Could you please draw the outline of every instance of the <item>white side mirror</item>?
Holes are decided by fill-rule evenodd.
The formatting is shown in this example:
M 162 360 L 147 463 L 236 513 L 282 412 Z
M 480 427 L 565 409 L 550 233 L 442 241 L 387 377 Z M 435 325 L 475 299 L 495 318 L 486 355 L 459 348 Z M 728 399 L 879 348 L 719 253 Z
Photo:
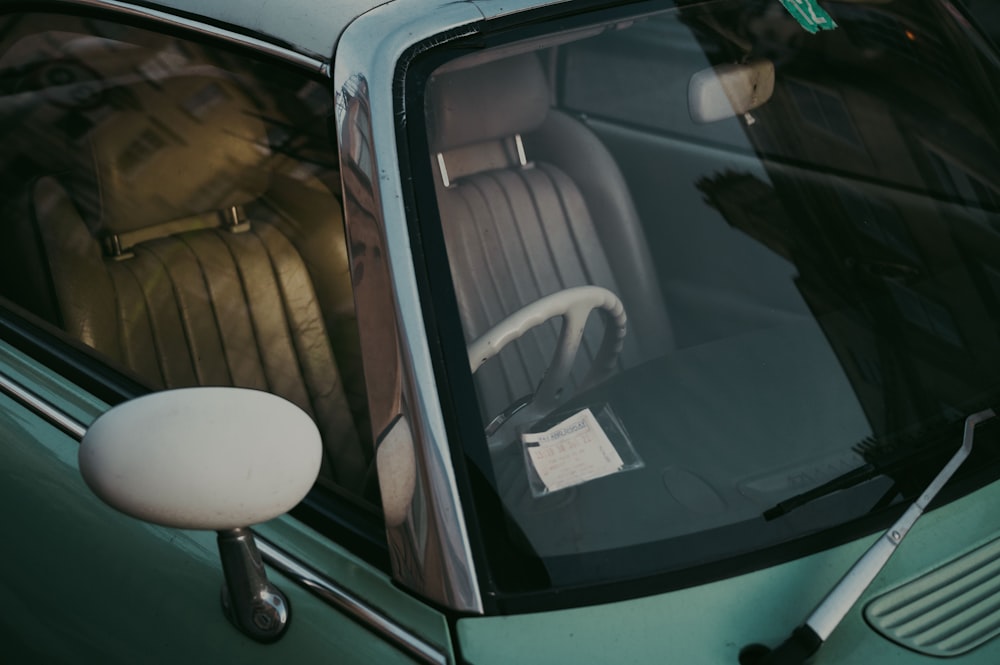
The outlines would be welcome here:
M 119 405 L 99 417 L 89 428 L 79 450 L 80 471 L 89 487 L 110 506 L 141 520 L 175 528 L 225 530 L 267 521 L 290 510 L 306 495 L 319 473 L 322 451 L 320 436 L 314 423 L 300 408 L 273 394 L 252 390 L 217 387 L 200 387 L 158 392 Z
M 318 475 L 322 454 L 321 438 L 313 421 L 298 406 L 267 392 L 224 387 L 198 387 L 154 393 L 116 406 L 98 418 L 85 433 L 79 452 L 79 466 L 86 484 L 106 503 L 124 513 L 149 522 L 176 528 L 217 530 L 225 577 L 224 605 L 231 620 L 253 639 L 266 642 L 279 638 L 288 623 L 288 603 L 283 594 L 267 581 L 257 548 L 247 526 L 269 520 L 290 510 L 305 497 Z

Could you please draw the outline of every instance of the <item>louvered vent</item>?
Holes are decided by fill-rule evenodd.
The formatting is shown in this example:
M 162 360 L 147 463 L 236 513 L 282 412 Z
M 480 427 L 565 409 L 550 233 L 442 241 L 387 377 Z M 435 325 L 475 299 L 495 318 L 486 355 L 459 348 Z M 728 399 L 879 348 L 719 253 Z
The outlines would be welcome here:
M 889 639 L 917 652 L 940 657 L 956 656 L 968 652 L 1000 634 L 1000 537 L 873 600 L 865 609 L 865 616 L 870 625 Z

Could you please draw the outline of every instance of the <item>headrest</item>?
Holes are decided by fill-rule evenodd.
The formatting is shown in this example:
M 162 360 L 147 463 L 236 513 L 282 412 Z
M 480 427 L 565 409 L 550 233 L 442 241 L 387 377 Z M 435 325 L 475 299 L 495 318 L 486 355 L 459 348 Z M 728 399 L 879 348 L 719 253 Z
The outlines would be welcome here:
M 89 135 L 99 201 L 80 201 L 76 194 L 84 198 L 94 183 L 66 183 L 82 207 L 90 227 L 112 233 L 123 233 L 203 213 L 223 210 L 255 200 L 266 190 L 269 181 L 265 163 L 270 155 L 263 122 L 245 94 L 229 79 L 211 76 L 182 76 L 158 80 L 155 86 L 145 81 L 112 89 L 115 96 L 114 110 Z
M 434 76 L 429 84 L 429 98 L 428 119 L 432 152 L 441 153 L 465 146 L 509 137 L 537 129 L 543 122 L 549 109 L 549 92 L 545 76 L 540 63 L 534 54 L 525 54 L 463 69 L 451 70 Z

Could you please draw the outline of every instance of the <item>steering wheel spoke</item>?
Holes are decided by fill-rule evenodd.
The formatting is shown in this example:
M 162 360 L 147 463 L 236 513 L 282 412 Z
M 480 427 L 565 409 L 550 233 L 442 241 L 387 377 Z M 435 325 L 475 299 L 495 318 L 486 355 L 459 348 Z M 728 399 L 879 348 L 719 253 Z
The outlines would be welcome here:
M 595 286 L 583 286 L 566 289 L 541 298 L 505 318 L 468 346 L 468 356 L 471 369 L 474 373 L 508 344 L 524 335 L 527 331 L 555 317 L 561 317 L 563 322 L 555 352 L 529 403 L 494 428 L 489 435 L 490 447 L 499 447 L 511 442 L 511 431 L 550 412 L 563 400 L 589 316 L 595 309 L 602 311 L 605 328 L 601 344 L 583 386 L 598 382 L 614 371 L 617 357 L 622 348 L 626 331 L 626 315 L 620 299 L 609 290 Z

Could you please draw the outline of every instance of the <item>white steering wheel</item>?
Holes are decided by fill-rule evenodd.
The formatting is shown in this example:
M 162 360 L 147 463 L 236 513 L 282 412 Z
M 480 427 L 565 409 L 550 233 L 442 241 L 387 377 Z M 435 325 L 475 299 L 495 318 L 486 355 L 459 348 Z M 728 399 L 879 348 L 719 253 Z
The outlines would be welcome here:
M 564 320 L 555 352 L 530 402 L 502 422 L 487 436 L 490 447 L 505 446 L 507 433 L 518 424 L 539 418 L 556 407 L 563 395 L 590 313 L 596 309 L 603 311 L 605 327 L 602 341 L 583 386 L 598 382 L 614 371 L 617 356 L 621 351 L 626 333 L 626 315 L 623 304 L 615 294 L 605 288 L 594 286 L 583 286 L 565 289 L 539 299 L 505 318 L 468 346 L 469 365 L 473 373 L 508 344 L 533 328 L 557 316 Z

